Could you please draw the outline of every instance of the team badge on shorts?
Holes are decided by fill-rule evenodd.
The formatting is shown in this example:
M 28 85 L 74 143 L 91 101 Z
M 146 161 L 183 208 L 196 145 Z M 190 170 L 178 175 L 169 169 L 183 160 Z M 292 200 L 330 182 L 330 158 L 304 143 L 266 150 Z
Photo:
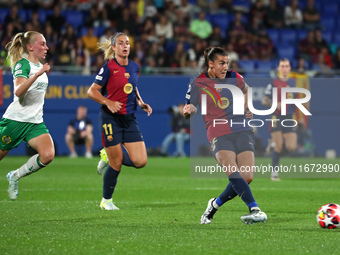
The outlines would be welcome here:
M 133 88 L 132 84 L 128 83 L 124 86 L 124 91 L 126 94 L 130 94 L 132 92 Z
M 2 138 L 2 142 L 6 144 L 12 143 L 11 142 L 11 137 L 10 137 L 6 135 L 5 134 Z
M 128 78 L 126 79 L 130 78 L 130 74 L 128 73 L 124 73 L 125 78 Z
M 111 142 L 113 139 L 112 135 L 108 135 L 107 138 L 107 140 Z
M 215 151 L 216 147 L 216 144 L 215 143 L 217 142 L 217 138 L 214 138 L 211 142 L 211 151 Z

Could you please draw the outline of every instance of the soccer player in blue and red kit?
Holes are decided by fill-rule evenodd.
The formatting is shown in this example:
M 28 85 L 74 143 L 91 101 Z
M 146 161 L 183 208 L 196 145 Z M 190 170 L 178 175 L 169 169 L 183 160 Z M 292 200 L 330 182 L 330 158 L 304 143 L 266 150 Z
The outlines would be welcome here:
M 278 78 L 274 79 L 273 84 L 268 84 L 266 89 L 264 98 L 262 100 L 262 104 L 266 106 L 272 106 L 272 89 L 277 87 L 277 107 L 275 111 L 272 115 L 272 119 L 276 121 L 271 122 L 269 127 L 271 134 L 272 140 L 269 145 L 269 150 L 272 145 L 273 149 L 271 156 L 272 162 L 273 170 L 271 174 L 271 180 L 278 181 L 279 179 L 278 169 L 277 168 L 279 164 L 280 156 L 283 146 L 283 139 L 286 148 L 288 152 L 295 151 L 297 144 L 297 136 L 295 127 L 292 127 L 291 121 L 287 121 L 283 127 L 280 123 L 284 120 L 289 120 L 293 119 L 293 114 L 295 113 L 296 107 L 295 105 L 287 105 L 286 112 L 285 116 L 281 115 L 281 88 L 288 87 L 296 87 L 295 79 L 289 78 L 289 74 L 291 69 L 290 62 L 288 59 L 280 59 L 277 69 L 279 76 Z M 287 93 L 286 98 L 296 98 L 296 93 Z
M 109 164 L 104 175 L 103 182 L 103 197 L 100 204 L 101 208 L 107 210 L 119 210 L 112 202 L 112 197 L 122 165 L 130 166 L 138 168 L 144 167 L 147 162 L 147 155 L 144 141 L 134 114 L 138 104 L 143 110 L 147 112 L 148 116 L 152 113 L 152 109 L 148 104 L 144 103 L 137 89 L 137 84 L 140 68 L 138 64 L 128 59 L 130 48 L 129 40 L 128 36 L 122 33 L 116 33 L 111 39 L 101 44 L 100 48 L 104 50 L 105 59 L 109 60 L 100 70 L 88 91 L 88 96 L 95 101 L 102 105 L 100 117 L 100 124 L 102 135 L 102 143 L 105 149 Z
M 207 110 L 206 115 L 203 115 L 206 126 L 208 139 L 210 143 L 212 153 L 219 164 L 225 169 L 229 179 L 229 183 L 224 191 L 220 194 L 218 198 L 213 198 L 209 200 L 207 208 L 201 218 L 201 224 L 210 224 L 218 208 L 228 201 L 239 195 L 248 207 L 250 213 L 241 217 L 242 222 L 249 224 L 266 221 L 267 217 L 265 213 L 261 211 L 252 194 L 249 184 L 252 180 L 254 175 L 253 171 L 239 171 L 246 166 L 250 170 L 255 165 L 254 148 L 254 138 L 251 127 L 239 123 L 247 123 L 246 118 L 251 118 L 252 115 L 245 104 L 245 115 L 233 115 L 233 97 L 230 89 L 216 89 L 215 84 L 230 84 L 236 86 L 247 96 L 248 86 L 241 75 L 234 71 L 228 71 L 228 67 L 229 61 L 227 52 L 223 49 L 219 47 L 207 48 L 204 52 L 204 70 L 199 77 L 194 80 L 189 86 L 186 96 L 186 104 L 184 108 L 184 116 L 188 118 L 197 112 L 196 105 L 201 103 L 202 94 L 206 96 Z M 214 119 L 225 120 L 226 124 L 214 125 Z M 231 122 L 238 123 L 232 126 Z

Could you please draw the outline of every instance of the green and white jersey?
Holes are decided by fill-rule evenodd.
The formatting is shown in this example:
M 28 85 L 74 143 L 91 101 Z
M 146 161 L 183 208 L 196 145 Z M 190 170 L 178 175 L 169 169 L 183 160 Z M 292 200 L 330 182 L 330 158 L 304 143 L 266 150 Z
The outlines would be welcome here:
M 43 111 L 44 99 L 46 91 L 48 84 L 48 78 L 46 73 L 44 73 L 38 77 L 31 86 L 26 93 L 19 98 L 14 93 L 14 98 L 13 102 L 9 105 L 3 117 L 9 119 L 21 122 L 35 123 L 37 124 L 43 122 Z M 13 72 L 14 79 L 18 77 L 30 78 L 32 76 L 42 67 L 42 64 L 37 65 L 24 58 L 15 64 Z

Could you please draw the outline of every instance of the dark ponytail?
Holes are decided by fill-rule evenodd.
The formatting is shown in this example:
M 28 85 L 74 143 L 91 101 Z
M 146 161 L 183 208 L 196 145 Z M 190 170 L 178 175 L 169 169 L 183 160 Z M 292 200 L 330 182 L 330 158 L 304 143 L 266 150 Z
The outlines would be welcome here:
M 209 68 L 209 61 L 210 61 L 214 62 L 217 56 L 217 55 L 228 56 L 228 54 L 223 48 L 219 47 L 209 47 L 204 50 L 204 57 L 203 72 L 207 72 Z

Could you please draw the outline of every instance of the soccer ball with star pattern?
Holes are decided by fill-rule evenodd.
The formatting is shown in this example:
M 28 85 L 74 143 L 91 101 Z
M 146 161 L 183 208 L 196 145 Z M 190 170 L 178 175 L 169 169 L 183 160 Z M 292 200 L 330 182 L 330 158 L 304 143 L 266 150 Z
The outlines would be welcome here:
M 338 204 L 330 203 L 322 206 L 318 211 L 317 216 L 317 220 L 319 224 L 322 228 L 326 228 L 331 229 L 340 228 L 340 207 Z

